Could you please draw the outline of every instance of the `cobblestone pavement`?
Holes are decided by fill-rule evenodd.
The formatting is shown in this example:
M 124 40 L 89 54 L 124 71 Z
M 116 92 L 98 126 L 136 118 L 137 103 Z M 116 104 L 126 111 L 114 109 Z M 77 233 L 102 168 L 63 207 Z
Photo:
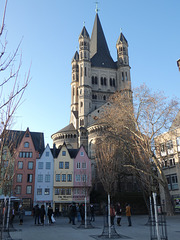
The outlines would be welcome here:
M 60 217 L 56 219 L 56 223 L 49 225 L 47 223 L 47 218 L 45 221 L 45 226 L 34 225 L 34 221 L 33 217 L 29 216 L 25 216 L 23 225 L 19 225 L 18 218 L 15 219 L 14 224 L 14 231 L 10 231 L 10 235 L 13 240 L 74 240 L 84 240 L 103 239 L 98 237 L 102 234 L 103 228 L 104 218 L 101 216 L 96 217 L 95 222 L 92 222 L 93 229 L 89 225 L 87 230 L 83 227 L 79 227 L 80 223 L 76 222 L 76 225 L 74 226 L 68 223 L 68 218 Z M 144 215 L 140 215 L 136 216 L 132 216 L 132 226 L 128 227 L 127 220 L 125 216 L 122 217 L 121 226 L 115 225 L 116 232 L 120 235 L 120 239 L 148 240 L 150 239 L 150 228 L 148 224 L 148 216 Z M 180 240 L 180 214 L 172 217 L 167 217 L 167 224 L 168 240 Z

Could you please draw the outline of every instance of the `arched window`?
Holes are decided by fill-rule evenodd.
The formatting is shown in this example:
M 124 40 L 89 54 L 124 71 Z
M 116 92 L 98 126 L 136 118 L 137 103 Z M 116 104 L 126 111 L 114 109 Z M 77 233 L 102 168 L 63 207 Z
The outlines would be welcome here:
M 103 77 L 101 77 L 101 85 L 103 85 Z
M 97 84 L 98 80 L 97 81 L 97 76 L 95 76 L 95 84 Z
M 104 84 L 106 87 L 106 78 L 104 76 Z
M 80 119 L 80 126 L 83 126 L 84 124 L 84 120 L 82 119 Z
M 80 105 L 80 107 L 83 107 L 83 102 L 81 102 Z
M 85 77 L 86 75 L 86 66 L 85 68 Z
M 73 97 L 75 93 L 75 88 L 73 86 Z
M 92 76 L 92 84 L 94 84 L 94 76 Z
M 124 81 L 124 73 L 122 71 L 122 81 Z
M 113 77 L 113 85 L 115 88 L 115 79 Z
M 125 73 L 125 80 L 127 81 L 128 80 L 127 73 L 126 71 Z
M 103 99 L 104 100 L 106 100 L 106 96 L 104 94 Z
M 110 86 L 112 86 L 112 78 L 110 78 Z

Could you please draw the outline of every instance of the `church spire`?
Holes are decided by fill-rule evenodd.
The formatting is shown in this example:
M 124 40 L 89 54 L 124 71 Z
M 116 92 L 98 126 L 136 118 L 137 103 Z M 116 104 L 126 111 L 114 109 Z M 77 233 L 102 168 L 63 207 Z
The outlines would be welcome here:
M 110 54 L 106 40 L 104 34 L 99 18 L 98 13 L 96 13 L 93 29 L 91 37 L 90 50 L 90 56 L 92 64 L 92 66 L 101 67 L 111 68 L 115 68 L 115 64 Z

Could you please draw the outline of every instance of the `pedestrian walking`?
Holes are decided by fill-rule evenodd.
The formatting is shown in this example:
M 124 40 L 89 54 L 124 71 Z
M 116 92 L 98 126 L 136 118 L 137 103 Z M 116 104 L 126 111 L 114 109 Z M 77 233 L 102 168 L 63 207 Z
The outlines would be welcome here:
M 111 204 L 110 209 L 110 214 L 111 222 L 111 226 L 115 225 L 114 224 L 115 213 L 115 209 L 113 205 L 114 204 Z
M 42 205 L 40 210 L 40 214 L 41 224 L 44 225 L 45 214 L 46 214 L 45 210 L 45 206 L 43 205 Z
M 52 222 L 52 217 L 51 219 L 53 212 L 53 208 L 52 210 L 51 204 L 49 204 L 48 208 L 48 212 L 47 215 L 48 213 L 49 224 L 53 223 Z
M 39 225 L 40 223 L 40 211 L 38 203 L 34 208 L 35 220 L 35 226 L 37 221 Z
M 71 217 L 72 225 L 75 225 L 75 218 L 77 213 L 76 206 L 75 202 L 72 203 L 71 212 Z
M 85 208 L 83 203 L 81 203 L 79 208 L 81 217 L 81 224 L 84 224 L 85 222 Z
M 130 224 L 127 226 L 132 226 L 131 217 L 131 209 L 130 204 L 126 204 L 126 215 L 128 220 L 128 224 Z
M 116 211 L 117 225 L 120 226 L 122 225 L 120 224 L 121 222 L 122 214 L 122 210 L 119 202 L 118 202 L 116 207 Z
M 19 225 L 22 225 L 23 223 L 24 210 L 22 206 L 22 204 L 19 209 Z
M 93 222 L 95 221 L 95 217 L 94 206 L 92 203 L 90 206 L 90 214 L 91 216 L 90 221 L 94 221 Z

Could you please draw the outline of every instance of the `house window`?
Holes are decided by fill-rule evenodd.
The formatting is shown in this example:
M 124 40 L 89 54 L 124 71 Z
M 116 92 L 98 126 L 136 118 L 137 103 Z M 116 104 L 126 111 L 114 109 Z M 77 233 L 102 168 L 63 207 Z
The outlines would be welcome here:
M 66 182 L 66 174 L 62 174 L 62 182 Z
M 171 139 L 170 141 L 168 141 L 166 145 L 167 145 L 167 149 L 172 149 L 173 148 L 173 144 Z
M 39 182 L 43 182 L 43 174 L 38 174 L 37 182 L 38 181 Z
M 33 178 L 33 175 L 32 174 L 28 174 L 27 177 L 27 182 L 32 182 Z
M 167 175 L 166 178 L 167 178 L 168 186 L 169 190 L 178 190 L 179 189 L 178 184 L 177 174 L 170 174 L 172 175 Z
M 77 182 L 81 182 L 81 175 L 76 174 L 76 179 L 75 177 L 76 181 Z
M 18 161 L 18 169 L 23 169 L 23 162 L 22 161 Z
M 65 189 L 63 188 L 60 189 L 60 194 L 63 195 L 65 195 Z
M 161 152 L 165 152 L 165 144 L 163 144 L 165 143 L 161 144 Z
M 86 169 L 86 163 L 83 162 L 82 164 L 82 168 L 85 169 Z
M 80 156 L 84 156 L 84 152 L 80 152 Z
M 22 174 L 17 174 L 17 180 L 16 178 L 17 182 L 20 182 L 18 183 L 22 182 Z
M 50 174 L 46 174 L 45 177 L 45 182 L 50 182 Z
M 63 169 L 64 162 L 59 162 L 59 169 Z
M 169 159 L 169 166 L 175 166 L 175 160 L 176 159 L 173 158 Z
M 19 186 L 16 186 L 16 194 L 21 194 L 21 186 L 17 185 Z
M 37 188 L 37 195 L 42 195 L 42 188 Z
M 29 142 L 25 142 L 24 145 L 25 148 L 29 148 Z
M 60 182 L 60 174 L 56 174 L 56 182 Z
M 50 195 L 50 189 L 49 188 L 45 188 L 44 195 Z
M 51 162 L 46 162 L 46 169 L 51 169 Z
M 110 86 L 112 86 L 112 78 L 110 78 Z
M 94 84 L 94 76 L 92 76 L 91 81 L 92 79 L 92 84 Z
M 66 156 L 66 151 L 62 151 L 62 156 Z
M 80 169 L 80 162 L 78 162 L 77 165 L 77 169 Z
M 66 195 L 71 195 L 71 190 L 72 189 L 68 188 L 66 190 Z
M 59 189 L 57 188 L 55 188 L 55 195 L 59 195 Z
M 49 157 L 49 152 L 46 152 L 46 157 Z
M 180 146 L 180 137 L 177 137 L 177 146 Z
M 33 162 L 28 162 L 28 169 L 33 169 Z
M 69 162 L 65 162 L 65 169 L 69 169 Z
M 82 182 L 87 182 L 87 176 L 88 175 L 84 174 L 82 176 Z
M 38 169 L 43 169 L 43 162 L 39 162 L 38 165 Z
M 26 188 L 26 192 L 27 194 L 31 194 L 32 192 L 32 186 L 27 186 Z
M 72 182 L 72 174 L 67 174 L 67 182 Z

